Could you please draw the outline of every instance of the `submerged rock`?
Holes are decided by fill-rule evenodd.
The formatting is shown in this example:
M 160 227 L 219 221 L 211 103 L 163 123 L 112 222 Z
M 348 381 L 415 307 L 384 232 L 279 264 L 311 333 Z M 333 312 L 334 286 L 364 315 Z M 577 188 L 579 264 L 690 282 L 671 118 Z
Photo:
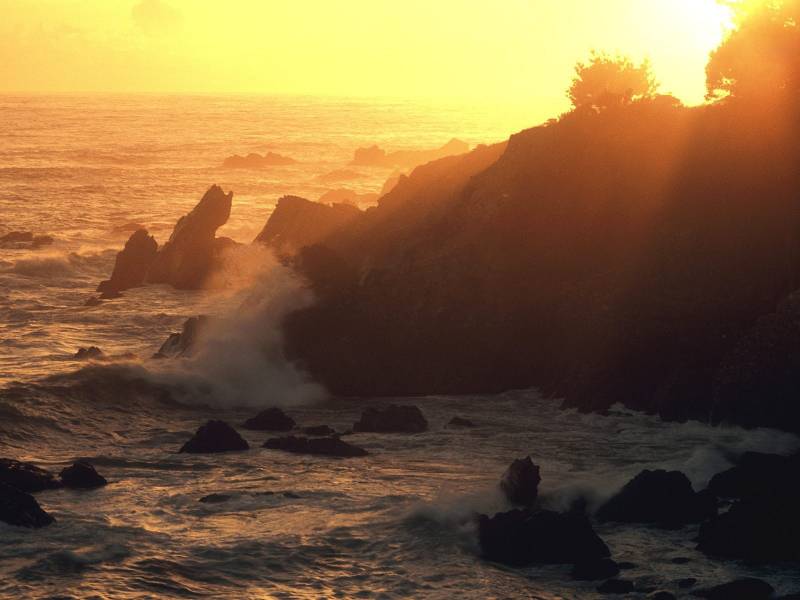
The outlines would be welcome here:
M 104 354 L 101 349 L 96 346 L 90 346 L 88 347 L 81 347 L 73 356 L 74 359 L 79 360 L 84 360 L 97 359 L 102 358 Z
M 218 420 L 211 420 L 198 429 L 194 436 L 181 447 L 180 453 L 215 453 L 248 450 L 250 445 L 242 438 L 238 432 L 225 422 Z
M 294 420 L 288 416 L 278 407 L 272 407 L 262 411 L 255 416 L 247 419 L 243 425 L 246 429 L 262 431 L 288 431 L 294 428 L 296 424 Z
M 62 470 L 60 474 L 60 478 L 65 487 L 76 489 L 91 489 L 104 486 L 108 483 L 106 479 L 98 473 L 90 463 L 83 461 L 78 461 L 71 466 Z
M 257 169 L 272 166 L 282 166 L 295 164 L 297 160 L 272 152 L 267 152 L 264 156 L 257 153 L 250 153 L 246 156 L 234 155 L 225 159 L 223 163 L 223 168 L 246 169 Z
M 540 563 L 547 564 L 574 564 L 609 557 L 610 551 L 604 542 L 594 531 L 588 519 L 582 516 L 563 514 L 545 510 L 517 509 L 490 517 L 481 514 L 478 521 L 480 546 L 484 557 L 489 560 L 514 566 L 521 566 Z
M 620 572 L 620 567 L 612 558 L 598 558 L 576 563 L 571 574 L 572 579 L 583 581 L 591 581 L 616 577 Z
M 753 578 L 744 578 L 735 581 L 710 588 L 694 591 L 692 595 L 710 600 L 769 600 L 773 595 L 775 590 L 772 586 L 761 580 Z
M 110 279 L 100 283 L 97 290 L 102 293 L 102 298 L 113 298 L 122 291 L 143 285 L 147 274 L 156 257 L 158 250 L 158 245 L 154 237 L 148 234 L 147 230 L 139 229 L 132 234 L 126 243 L 124 249 L 117 254 L 113 270 Z
M 411 405 L 390 405 L 383 409 L 371 407 L 365 409 L 362 413 L 360 420 L 353 425 L 353 432 L 396 433 L 418 433 L 426 431 L 428 427 L 427 421 L 418 407 Z
M 10 459 L 0 459 L 0 483 L 9 485 L 21 491 L 29 493 L 33 493 L 49 489 L 54 489 L 62 487 L 61 482 L 57 480 L 53 474 L 46 470 L 29 463 L 22 462 Z
M 11 525 L 32 528 L 41 528 L 54 522 L 54 518 L 41 508 L 35 498 L 29 494 L 5 483 L 0 483 L 0 521 Z
M 262 446 L 269 449 L 281 450 L 293 453 L 342 457 L 360 457 L 369 454 L 366 450 L 348 443 L 337 437 L 311 438 L 288 436 L 288 437 L 268 439 Z
M 448 426 L 452 427 L 471 428 L 475 426 L 471 420 L 457 416 L 455 416 L 448 422 Z
M 602 521 L 613 521 L 633 523 L 648 523 L 664 527 L 679 527 L 689 523 L 695 523 L 716 514 L 716 499 L 709 493 L 696 493 L 687 477 L 680 471 L 644 470 L 628 483 L 598 510 L 597 518 Z
M 526 506 L 531 506 L 535 503 L 538 496 L 538 486 L 541 480 L 539 467 L 532 462 L 530 456 L 523 459 L 515 459 L 504 474 L 500 482 L 500 486 L 506 497 L 511 503 Z
M 220 186 L 214 185 L 206 193 L 193 210 L 179 220 L 166 244 L 161 248 L 147 273 L 146 281 L 150 283 L 167 283 L 179 289 L 197 289 L 203 287 L 213 267 L 215 256 L 215 231 L 226 223 L 230 215 L 233 193 L 225 194 Z

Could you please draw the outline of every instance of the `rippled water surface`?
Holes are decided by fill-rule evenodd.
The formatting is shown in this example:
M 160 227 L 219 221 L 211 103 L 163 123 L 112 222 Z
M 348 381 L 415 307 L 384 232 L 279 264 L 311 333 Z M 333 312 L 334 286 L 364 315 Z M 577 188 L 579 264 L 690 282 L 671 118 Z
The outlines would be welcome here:
M 389 400 L 325 400 L 294 372 L 275 364 L 281 360 L 274 316 L 300 298 L 284 272 L 258 254 L 246 256 L 248 277 L 226 292 L 180 292 L 164 287 L 143 287 L 97 307 L 84 306 L 135 223 L 146 225 L 163 243 L 174 224 L 213 182 L 235 192 L 232 218 L 220 233 L 246 243 L 260 230 L 278 197 L 289 192 L 315 199 L 329 188 L 346 187 L 362 192 L 377 191 L 392 170 L 347 167 L 354 148 L 377 143 L 388 149 L 433 148 L 456 136 L 473 143 L 500 140 L 512 131 L 508 115 L 422 105 L 298 99 L 151 97 L 0 97 L 0 206 L 0 233 L 20 229 L 55 236 L 55 244 L 46 248 L 0 250 L 0 455 L 34 462 L 56 471 L 77 458 L 88 458 L 111 483 L 96 491 L 54 490 L 36 495 L 57 524 L 34 532 L 0 524 L 0 597 L 24 598 L 543 598 L 596 598 L 595 584 L 571 582 L 568 567 L 509 569 L 480 560 L 473 515 L 507 509 L 496 483 L 511 459 L 530 454 L 542 468 L 542 492 L 546 505 L 562 509 L 580 494 L 598 503 L 643 468 L 659 466 L 684 470 L 699 490 L 741 450 L 789 451 L 798 447 L 796 438 L 782 433 L 660 423 L 652 417 L 620 411 L 604 417 L 558 410 L 558 403 L 527 390 L 490 397 L 430 397 L 413 399 L 430 421 L 430 431 L 415 435 L 356 434 L 346 439 L 370 451 L 368 457 L 346 460 L 292 455 L 260 448 L 268 434 L 240 430 L 252 445 L 248 452 L 201 456 L 176 453 L 182 444 L 208 418 L 221 418 L 237 426 L 259 407 L 282 403 L 301 426 L 327 424 L 342 432 L 350 428 L 364 406 L 386 404 Z M 742 574 L 763 577 L 784 593 L 800 589 L 800 575 L 791 567 L 758 568 L 709 560 L 694 550 L 695 527 L 669 532 L 634 526 L 599 526 L 616 559 L 637 564 L 623 575 L 644 587 L 678 590 L 677 580 L 694 576 L 700 585 L 721 583 Z M 222 324 L 202 361 L 166 365 L 148 358 L 188 315 L 221 314 Z M 227 171 L 218 167 L 227 155 L 271 151 L 298 159 L 298 165 L 255 171 Z M 99 345 L 110 359 L 91 366 L 72 360 L 76 348 Z M 181 404 L 151 394 L 153 383 L 182 385 Z M 358 171 L 354 180 L 324 184 L 319 176 L 345 167 Z M 243 297 L 272 297 L 249 313 L 237 309 Z M 474 429 L 451 429 L 445 425 L 455 414 L 475 421 Z M 199 502 L 212 493 L 228 497 L 219 503 Z

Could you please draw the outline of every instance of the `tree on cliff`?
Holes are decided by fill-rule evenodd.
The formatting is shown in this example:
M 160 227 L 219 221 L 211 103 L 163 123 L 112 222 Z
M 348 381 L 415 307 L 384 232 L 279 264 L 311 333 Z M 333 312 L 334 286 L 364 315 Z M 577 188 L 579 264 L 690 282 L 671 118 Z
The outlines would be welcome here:
M 588 62 L 579 62 L 575 68 L 575 77 L 568 91 L 568 96 L 576 110 L 585 109 L 600 111 L 611 107 L 627 105 L 638 100 L 649 99 L 655 96 L 658 85 L 653 75 L 650 63 L 646 60 L 637 66 L 628 57 L 614 56 L 603 53 L 593 52 Z
M 728 4 L 739 11 L 740 23 L 733 33 L 712 53 L 707 68 L 707 97 L 712 100 L 730 97 L 747 100 L 762 100 L 767 97 L 786 93 L 795 98 L 800 89 L 800 0 L 782 0 L 760 3 L 753 8 L 748 3 L 732 0 Z

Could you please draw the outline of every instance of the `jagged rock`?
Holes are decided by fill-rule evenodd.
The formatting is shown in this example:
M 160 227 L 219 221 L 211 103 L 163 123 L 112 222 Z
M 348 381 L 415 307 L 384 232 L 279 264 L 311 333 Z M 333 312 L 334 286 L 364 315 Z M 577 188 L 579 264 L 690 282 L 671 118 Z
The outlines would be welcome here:
M 56 479 L 53 474 L 43 469 L 32 464 L 9 459 L 0 459 L 0 483 L 12 486 L 24 492 L 33 493 L 49 489 L 55 489 L 62 486 L 61 482 Z
M 338 188 L 340 189 L 330 190 L 326 192 L 318 198 L 317 202 L 324 205 L 350 204 L 357 207 L 364 204 L 375 204 L 379 198 L 379 194 L 375 193 L 358 193 L 350 189 Z
M 113 270 L 110 279 L 102 282 L 98 286 L 97 291 L 101 292 L 103 298 L 114 298 L 122 291 L 142 285 L 148 272 L 156 257 L 158 245 L 154 237 L 148 234 L 147 230 L 139 229 L 131 235 L 125 245 L 124 249 L 117 254 Z
M 613 521 L 635 523 L 648 523 L 664 527 L 679 527 L 689 523 L 695 523 L 716 514 L 716 500 L 713 495 L 706 493 L 695 493 L 688 478 L 680 471 L 646 470 L 641 472 L 600 508 L 597 513 L 597 518 L 602 521 Z
M 267 152 L 264 156 L 257 153 L 250 153 L 246 156 L 234 155 L 227 158 L 223 161 L 223 168 L 246 169 L 258 169 L 270 166 L 282 166 L 295 164 L 297 161 L 291 158 L 272 152 Z
M 390 405 L 383 409 L 371 407 L 365 409 L 362 413 L 360 420 L 353 425 L 353 432 L 396 433 L 417 433 L 426 431 L 428 427 L 427 421 L 418 407 L 411 405 Z
M 242 427 L 248 429 L 262 431 L 288 431 L 294 428 L 296 424 L 294 420 L 288 416 L 278 407 L 272 407 L 262 411 L 255 416 L 246 420 Z
M 206 193 L 194 209 L 179 220 L 166 244 L 160 249 L 147 274 L 146 281 L 150 283 L 167 283 L 179 289 L 197 289 L 203 287 L 213 267 L 215 256 L 215 231 L 227 222 L 230 214 L 233 192 L 225 194 L 220 186 L 214 185 Z
M 337 437 L 311 438 L 288 436 L 288 437 L 268 439 L 264 444 L 265 448 L 285 451 L 293 453 L 342 457 L 360 457 L 369 454 L 366 450 L 343 441 Z
M 456 416 L 448 422 L 448 426 L 451 427 L 467 428 L 471 428 L 475 426 L 471 420 Z
M 310 436 L 332 436 L 336 434 L 336 431 L 330 427 L 326 425 L 321 425 L 317 426 L 312 426 L 301 428 L 300 432 Z
M 195 317 L 191 317 L 184 322 L 181 333 L 171 333 L 167 339 L 162 345 L 157 353 L 152 357 L 159 358 L 189 356 L 194 352 L 201 333 L 207 328 L 211 321 L 210 317 L 203 315 Z
M 248 450 L 250 445 L 228 424 L 219 420 L 210 420 L 204 425 L 200 427 L 192 438 L 184 444 L 180 450 L 181 453 L 215 453 Z
M 610 579 L 597 587 L 597 591 L 602 594 L 616 595 L 621 594 L 631 594 L 634 590 L 634 585 L 631 581 L 620 579 Z
M 8 484 L 0 482 L 0 521 L 11 525 L 32 528 L 41 528 L 54 522 L 54 518 L 42 509 L 34 497 Z
M 73 356 L 74 359 L 79 360 L 83 360 L 98 359 L 102 358 L 104 354 L 101 349 L 96 346 L 90 346 L 88 347 L 81 347 Z
M 359 217 L 362 213 L 357 207 L 343 203 L 328 205 L 314 202 L 295 196 L 285 196 L 280 198 L 273 212 L 255 241 L 265 244 L 282 253 L 293 253 L 304 247 L 320 243 L 335 232 L 349 224 Z
M 517 459 L 513 461 L 502 477 L 500 484 L 502 490 L 507 498 L 511 503 L 526 506 L 530 506 L 534 505 L 538 496 L 538 486 L 541 480 L 539 467 L 532 462 L 530 456 L 523 459 Z
M 71 466 L 62 470 L 60 474 L 60 478 L 65 487 L 76 489 L 91 489 L 104 486 L 108 483 L 106 479 L 98 473 L 90 463 L 83 461 L 78 461 Z
M 744 578 L 735 581 L 710 588 L 692 592 L 692 595 L 712 600 L 769 600 L 773 595 L 775 590 L 772 586 L 761 580 L 753 578 Z
M 594 531 L 588 519 L 584 517 L 543 510 L 538 511 L 517 509 L 490 517 L 483 515 L 479 515 L 479 541 L 484 557 L 489 560 L 514 566 L 521 566 L 540 563 L 549 564 L 574 564 L 609 557 L 609 549 Z
M 591 581 L 614 578 L 620 573 L 620 569 L 617 563 L 611 558 L 599 558 L 591 560 L 583 561 L 575 564 L 571 574 L 572 579 L 582 581 Z

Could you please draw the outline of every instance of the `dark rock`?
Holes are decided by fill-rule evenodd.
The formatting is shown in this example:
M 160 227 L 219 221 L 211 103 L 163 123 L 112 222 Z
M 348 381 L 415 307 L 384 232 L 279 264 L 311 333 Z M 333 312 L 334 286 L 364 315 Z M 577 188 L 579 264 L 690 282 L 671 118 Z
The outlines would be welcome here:
M 662 590 L 658 590 L 648 595 L 647 598 L 649 600 L 677 600 L 675 595 L 670 592 Z
M 27 231 L 12 231 L 0 237 L 0 244 L 10 244 L 32 242 L 34 238 L 33 232 Z
M 246 156 L 234 155 L 225 159 L 223 163 L 223 168 L 252 169 L 258 169 L 270 166 L 283 166 L 295 164 L 297 161 L 291 158 L 272 152 L 267 152 L 264 156 L 257 153 L 251 153 Z
M 333 190 L 329 190 L 319 197 L 317 202 L 321 204 L 328 205 L 347 204 L 356 206 L 367 204 L 375 204 L 379 198 L 379 194 L 375 193 L 358 193 L 352 190 L 342 188 Z
M 336 434 L 335 430 L 330 427 L 326 425 L 320 425 L 318 426 L 311 426 L 302 428 L 300 432 L 310 436 L 332 436 Z
M 116 299 L 121 297 L 123 295 L 119 291 L 112 289 L 107 289 L 101 293 L 99 297 L 100 300 L 111 300 Z
M 649 523 L 664 527 L 679 527 L 689 523 L 695 523 L 716 514 L 716 500 L 708 494 L 695 493 L 688 478 L 680 471 L 645 470 L 625 485 L 622 490 L 601 506 L 597 513 L 597 518 L 602 521 L 613 521 L 635 523 Z
M 696 591 L 692 593 L 692 595 L 712 600 L 769 600 L 773 596 L 775 590 L 767 583 L 761 580 L 752 578 L 745 578 L 710 588 Z
M 691 578 L 684 578 L 677 580 L 677 584 L 680 589 L 688 589 L 694 587 L 697 583 L 698 579 L 689 577 Z
M 375 145 L 369 147 L 356 149 L 351 165 L 360 166 L 399 167 L 409 168 L 449 156 L 463 154 L 469 151 L 469 144 L 460 140 L 452 139 L 442 147 L 432 150 L 418 150 L 398 151 L 389 153 Z
M 448 427 L 456 427 L 469 428 L 474 427 L 474 423 L 470 420 L 456 416 L 448 422 Z
M 618 563 L 617 563 L 620 570 L 629 570 L 637 568 L 638 565 L 635 563 L 626 561 L 622 561 Z
M 597 591 L 602 594 L 608 594 L 612 595 L 621 594 L 628 594 L 634 592 L 634 585 L 631 581 L 620 579 L 609 579 L 599 586 L 597 587 Z
M 196 349 L 199 338 L 201 334 L 208 326 L 211 322 L 211 318 L 204 315 L 195 317 L 191 317 L 184 322 L 181 333 L 171 333 L 154 356 L 154 358 L 159 358 L 191 356 Z
M 212 493 L 203 497 L 199 499 L 199 502 L 204 503 L 213 504 L 226 502 L 232 498 L 232 496 L 225 494 L 216 493 Z
M 104 486 L 108 483 L 106 479 L 100 475 L 90 463 L 83 461 L 78 461 L 71 466 L 62 470 L 60 474 L 60 478 L 65 487 L 76 489 L 91 489 Z
M 609 557 L 609 549 L 594 531 L 588 518 L 542 510 L 517 509 L 490 517 L 479 515 L 479 542 L 484 557 L 489 560 L 514 566 L 521 566 L 533 564 L 574 564 Z
M 353 432 L 396 433 L 418 433 L 426 431 L 428 427 L 427 421 L 418 407 L 411 405 L 392 405 L 382 409 L 371 407 L 365 409 L 362 413 L 360 420 L 353 425 Z
M 149 235 L 146 229 L 140 229 L 133 233 L 126 243 L 124 249 L 117 254 L 113 270 L 110 279 L 100 283 L 97 290 L 102 293 L 102 298 L 113 298 L 122 291 L 143 285 L 146 276 L 157 255 L 158 245 L 154 237 Z
M 265 448 L 285 451 L 293 453 L 330 456 L 347 458 L 365 456 L 369 453 L 363 449 L 348 443 L 337 437 L 311 438 L 288 436 L 288 437 L 268 439 L 264 444 Z
M 0 482 L 0 521 L 11 525 L 32 528 L 41 528 L 54 522 L 54 518 L 42 509 L 34 497 L 27 493 L 5 483 Z
M 74 359 L 79 360 L 93 360 L 102 358 L 104 354 L 101 349 L 95 346 L 87 347 L 81 347 L 73 356 Z
M 99 297 L 93 296 L 86 300 L 84 304 L 84 306 L 88 307 L 92 307 L 101 305 L 102 303 Z
M 617 563 L 610 558 L 600 558 L 587 561 L 583 561 L 575 564 L 571 575 L 573 579 L 583 581 L 591 581 L 614 578 L 620 573 L 620 569 Z
M 227 423 L 217 420 L 210 420 L 204 425 L 200 427 L 192 438 L 184 444 L 180 450 L 181 453 L 213 453 L 248 450 L 250 445 L 231 427 Z
M 672 564 L 679 564 L 679 565 L 691 563 L 692 559 L 687 557 L 676 557 L 671 559 Z
M 786 456 L 753 452 L 746 452 L 740 458 L 735 466 L 728 470 L 714 475 L 709 484 L 709 489 L 719 497 L 728 498 L 741 498 L 777 494 L 800 493 L 800 455 Z
M 262 411 L 255 416 L 247 419 L 243 425 L 246 429 L 262 431 L 288 431 L 294 428 L 296 424 L 294 420 L 288 416 L 278 407 L 272 407 Z
M 150 283 L 167 283 L 179 289 L 198 289 L 204 286 L 212 270 L 216 256 L 215 247 L 215 231 L 226 223 L 230 215 L 233 193 L 225 194 L 220 186 L 214 185 L 206 193 L 193 210 L 178 221 L 168 241 L 159 251 L 147 272 L 146 281 Z
M 56 489 L 63 485 L 56 479 L 53 474 L 43 469 L 32 464 L 9 459 L 0 459 L 0 483 L 12 486 L 24 492 L 33 493 L 49 489 Z
M 538 496 L 538 486 L 541 480 L 539 467 L 532 462 L 530 456 L 523 459 L 515 459 L 501 478 L 500 486 L 506 497 L 511 503 L 526 506 L 533 506 Z
M 359 217 L 362 213 L 357 207 L 343 203 L 329 205 L 311 201 L 295 196 L 283 196 L 278 202 L 267 222 L 255 241 L 268 245 L 282 254 L 292 254 L 304 247 L 312 246 L 321 242 Z

